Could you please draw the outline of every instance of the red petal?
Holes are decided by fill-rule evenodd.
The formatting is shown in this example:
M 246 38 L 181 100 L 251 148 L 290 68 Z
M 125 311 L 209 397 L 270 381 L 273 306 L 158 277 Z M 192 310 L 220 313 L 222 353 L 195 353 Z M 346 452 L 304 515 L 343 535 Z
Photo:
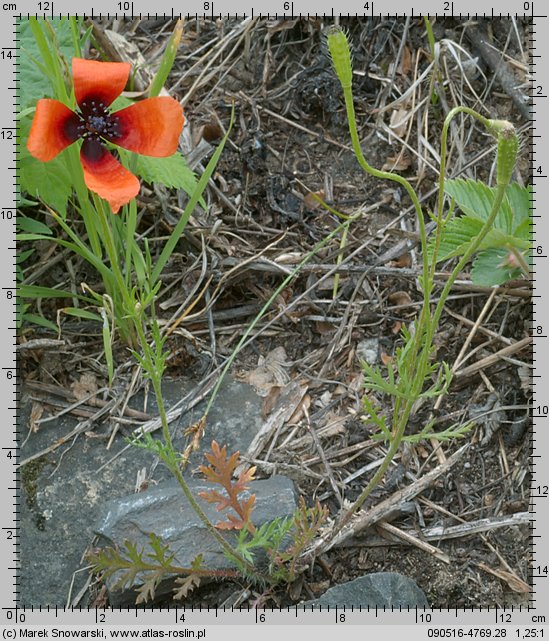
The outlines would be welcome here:
M 45 162 L 51 160 L 66 147 L 79 138 L 76 129 L 79 122 L 78 116 L 62 103 L 52 99 L 40 99 L 37 103 L 27 145 L 29 152 L 37 159 Z
M 119 126 L 120 136 L 112 139 L 115 144 L 143 155 L 162 157 L 170 156 L 176 152 L 184 121 L 182 106 L 174 99 L 170 97 L 156 97 L 147 99 L 114 113 L 113 117 L 119 118 Z
M 125 87 L 129 77 L 131 67 L 131 63 L 118 63 L 95 61 L 77 58 L 73 58 L 72 65 L 74 86 L 77 103 L 81 105 L 84 101 L 92 99 L 102 101 L 107 107 L 121 94 Z
M 96 193 L 102 198 L 108 201 L 113 213 L 117 213 L 122 205 L 126 204 L 139 193 L 140 185 L 138 179 L 118 162 L 110 152 L 98 141 L 88 139 L 83 142 L 80 156 L 84 172 L 85 183 L 90 190 Z

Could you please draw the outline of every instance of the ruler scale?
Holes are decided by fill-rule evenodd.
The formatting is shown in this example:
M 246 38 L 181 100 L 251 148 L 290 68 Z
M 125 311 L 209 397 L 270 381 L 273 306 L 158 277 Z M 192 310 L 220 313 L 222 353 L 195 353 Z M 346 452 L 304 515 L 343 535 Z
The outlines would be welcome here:
M 18 445 L 25 436 L 25 428 L 17 423 L 18 385 L 16 338 L 17 333 L 15 227 L 18 185 L 17 180 L 16 115 L 18 111 L 18 49 L 17 24 L 32 15 L 54 18 L 63 15 L 75 15 L 74 3 L 62 0 L 36 2 L 18 0 L 12 3 L 0 3 L 0 72 L 4 94 L 0 133 L 3 187 L 0 208 L 2 269 L 0 273 L 1 310 L 4 327 L 0 340 L 3 412 L 2 464 L 0 470 L 2 506 L 0 559 L 1 577 L 0 623 L 6 636 L 18 626 L 41 626 L 46 629 L 76 626 L 81 628 L 177 626 L 178 636 L 207 638 L 226 625 L 232 636 L 248 634 L 250 626 L 259 626 L 268 639 L 278 637 L 280 626 L 304 626 L 312 634 L 322 634 L 324 625 L 342 625 L 348 638 L 361 638 L 369 632 L 400 633 L 404 624 L 411 639 L 442 636 L 464 636 L 459 630 L 485 630 L 468 636 L 488 636 L 513 639 L 540 638 L 549 634 L 546 618 L 549 614 L 549 466 L 544 462 L 549 454 L 549 396 L 544 396 L 545 385 L 549 385 L 549 354 L 546 346 L 549 333 L 549 279 L 544 278 L 549 250 L 549 222 L 541 204 L 549 201 L 549 126 L 547 119 L 549 24 L 545 6 L 541 1 L 501 2 L 493 6 L 489 2 L 423 1 L 410 8 L 404 1 L 349 2 L 341 8 L 311 0 L 250 4 L 248 0 L 230 3 L 225 0 L 190 2 L 178 7 L 162 2 L 155 3 L 154 9 L 144 1 L 120 2 L 97 0 L 85 7 L 85 15 L 93 18 L 176 17 L 215 19 L 238 16 L 272 17 L 325 16 L 328 23 L 336 16 L 420 16 L 425 14 L 473 20 L 477 17 L 497 18 L 526 17 L 530 25 L 530 87 L 532 123 L 530 140 L 531 182 L 534 187 L 533 207 L 535 247 L 534 309 L 532 330 L 535 391 L 531 415 L 533 424 L 531 454 L 532 481 L 530 498 L 531 528 L 530 544 L 532 557 L 530 582 L 533 588 L 529 606 L 509 608 L 445 609 L 305 608 L 297 605 L 279 610 L 156 608 L 150 610 L 22 607 L 18 590 L 19 544 Z

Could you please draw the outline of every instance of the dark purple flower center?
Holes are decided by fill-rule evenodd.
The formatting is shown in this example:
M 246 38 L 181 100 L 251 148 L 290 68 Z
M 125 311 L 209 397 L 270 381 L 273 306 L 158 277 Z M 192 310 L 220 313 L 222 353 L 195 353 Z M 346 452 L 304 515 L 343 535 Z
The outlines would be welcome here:
M 78 137 L 87 140 L 99 142 L 103 139 L 115 142 L 117 138 L 121 136 L 119 118 L 109 112 L 108 106 L 103 101 L 88 99 L 80 104 L 79 122 L 76 129 Z

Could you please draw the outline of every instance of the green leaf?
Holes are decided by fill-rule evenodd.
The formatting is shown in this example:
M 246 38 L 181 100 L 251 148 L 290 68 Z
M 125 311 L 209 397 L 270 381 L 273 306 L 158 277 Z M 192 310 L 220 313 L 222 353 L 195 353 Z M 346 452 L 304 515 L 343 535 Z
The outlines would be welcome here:
M 484 251 L 478 254 L 473 263 L 471 274 L 472 282 L 477 285 L 489 287 L 502 284 L 514 278 L 518 278 L 521 273 L 520 269 L 503 266 L 506 260 L 509 256 L 509 251 L 502 248 L 492 248 Z
M 487 234 L 479 248 L 477 257 L 474 261 L 471 276 L 475 284 L 485 286 L 499 285 L 508 280 L 519 276 L 520 270 L 504 265 L 511 248 L 524 253 L 531 249 L 531 238 L 532 222 L 530 206 L 531 202 L 531 190 L 514 183 L 507 187 L 505 197 L 492 228 Z M 490 213 L 494 203 L 496 191 L 479 181 L 467 180 L 449 180 L 445 186 L 445 193 L 452 198 L 464 215 L 460 217 L 453 217 L 447 221 L 442 232 L 437 261 L 465 254 L 470 244 L 476 237 Z M 428 249 L 430 261 L 434 250 L 434 239 L 431 238 Z
M 75 295 L 71 292 L 45 287 L 33 285 L 20 285 L 18 289 L 18 293 L 21 297 L 28 298 L 71 298 Z
M 33 249 L 29 249 L 21 252 L 18 252 L 16 259 L 17 263 L 20 264 L 24 262 L 26 260 L 33 254 L 35 250 Z
M 62 311 L 67 315 L 88 320 L 94 320 L 92 321 L 102 322 L 101 316 L 96 313 L 84 309 L 72 307 L 65 307 Z
M 184 231 L 186 225 L 195 208 L 196 204 L 202 201 L 202 195 L 216 167 L 222 152 L 230 134 L 234 121 L 234 107 L 233 107 L 228 129 L 225 135 L 210 159 L 191 196 L 185 208 L 184 212 L 173 230 L 158 259 L 151 277 L 153 283 L 157 282 L 164 267 L 169 259 Z
M 178 48 L 183 32 L 183 27 L 184 23 L 180 18 L 175 26 L 174 30 L 168 41 L 157 72 L 150 86 L 149 94 L 151 97 L 158 96 L 173 66 Z
M 20 78 L 25 80 L 19 83 L 18 89 L 19 107 L 21 111 L 34 105 L 38 99 L 45 97 L 56 98 L 47 75 L 44 71 L 44 62 L 33 34 L 29 20 L 21 20 L 19 24 L 18 33 L 20 45 L 20 55 L 18 59 Z M 55 18 L 48 21 L 55 33 L 60 51 L 68 61 L 73 57 L 73 47 L 72 36 L 69 21 L 65 18 Z
M 58 327 L 53 322 L 48 320 L 43 317 L 38 315 L 32 314 L 23 313 L 23 321 L 26 323 L 31 323 L 51 330 L 57 333 Z
M 197 187 L 198 182 L 194 173 L 187 164 L 183 156 L 178 151 L 171 156 L 164 158 L 160 158 L 145 156 L 138 156 L 136 172 L 145 181 L 151 183 L 157 182 L 171 188 L 182 189 L 188 194 L 191 195 Z M 206 207 L 201 202 L 201 206 Z
M 514 216 L 514 232 L 517 236 L 517 228 L 524 222 L 531 223 L 532 186 L 531 185 L 525 188 L 516 183 L 511 183 L 506 190 L 506 196 L 509 204 Z
M 459 218 L 453 218 L 445 224 L 444 230 L 441 237 L 438 254 L 438 261 L 444 260 L 452 257 L 462 255 L 471 241 L 480 231 L 483 224 L 480 220 L 468 216 L 464 216 Z M 432 259 L 433 245 L 432 240 L 429 246 L 429 258 Z
M 43 236 L 48 236 L 52 234 L 52 232 L 49 227 L 45 224 L 32 218 L 20 215 L 17 218 L 17 225 L 18 231 L 27 232 L 31 234 L 39 234 Z
M 448 180 L 445 184 L 444 190 L 447 195 L 455 199 L 456 203 L 464 214 L 472 218 L 485 222 L 489 217 L 495 197 L 495 189 L 492 189 L 484 183 L 480 181 L 457 179 L 459 180 Z M 513 217 L 508 204 L 505 200 L 496 219 L 495 226 L 501 226 L 508 231 L 512 231 L 507 221 Z
M 42 162 L 31 156 L 25 145 L 19 145 L 19 172 L 21 189 L 32 196 L 41 200 L 63 216 L 66 216 L 66 208 L 68 200 L 72 193 L 72 180 L 65 163 L 62 154 L 48 162 Z M 27 141 L 30 124 L 27 118 L 20 126 L 19 131 L 22 140 Z
M 457 179 L 459 180 L 448 180 L 445 184 L 445 193 L 455 199 L 457 205 L 465 215 L 485 222 L 491 211 L 494 202 L 496 190 L 479 181 Z M 507 187 L 506 196 L 500 208 L 493 227 L 502 230 L 511 235 L 523 221 L 530 218 L 530 205 L 531 189 L 522 187 L 515 182 Z

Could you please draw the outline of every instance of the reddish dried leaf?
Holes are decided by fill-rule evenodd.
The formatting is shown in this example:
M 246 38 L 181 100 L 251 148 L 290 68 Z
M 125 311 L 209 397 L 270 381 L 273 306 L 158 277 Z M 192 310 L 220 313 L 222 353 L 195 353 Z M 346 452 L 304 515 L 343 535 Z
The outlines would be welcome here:
M 206 454 L 205 457 L 211 466 L 200 466 L 200 470 L 208 481 L 221 485 L 225 490 L 226 496 L 215 490 L 206 491 L 199 493 L 200 497 L 210 503 L 215 504 L 218 512 L 231 508 L 237 515 L 227 514 L 227 520 L 219 523 L 215 526 L 220 529 L 242 529 L 246 524 L 253 532 L 255 528 L 251 522 L 251 513 L 255 504 L 255 496 L 251 495 L 246 501 L 240 501 L 238 495 L 248 489 L 248 485 L 254 478 L 256 468 L 252 467 L 241 473 L 235 482 L 232 477 L 238 463 L 239 451 L 227 458 L 227 452 L 226 447 L 220 448 L 216 441 L 212 441 L 211 452 Z

